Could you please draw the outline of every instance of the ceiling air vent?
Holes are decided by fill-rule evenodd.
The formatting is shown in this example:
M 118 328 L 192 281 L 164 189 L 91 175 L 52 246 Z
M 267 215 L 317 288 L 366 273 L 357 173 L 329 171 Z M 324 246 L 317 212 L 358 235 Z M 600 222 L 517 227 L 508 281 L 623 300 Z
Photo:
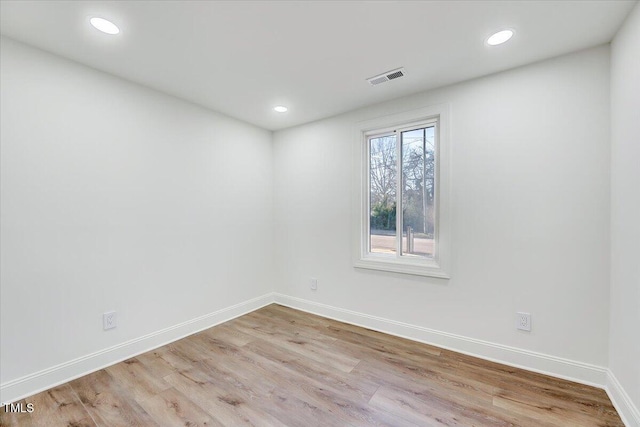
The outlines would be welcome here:
M 392 70 L 376 76 L 368 78 L 367 81 L 372 85 L 377 85 L 386 82 L 390 80 L 396 79 L 404 76 L 404 68 L 400 68 L 398 69 Z

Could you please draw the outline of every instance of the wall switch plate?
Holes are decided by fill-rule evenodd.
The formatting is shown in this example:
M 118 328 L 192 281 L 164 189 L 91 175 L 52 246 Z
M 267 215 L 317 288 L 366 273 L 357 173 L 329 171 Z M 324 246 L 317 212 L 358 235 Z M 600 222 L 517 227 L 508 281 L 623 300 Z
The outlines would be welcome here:
M 525 331 L 531 331 L 531 313 L 518 312 L 516 313 L 517 317 L 517 329 Z
M 318 284 L 318 279 L 314 278 L 311 278 L 310 281 L 310 286 L 311 290 L 317 290 Z
M 115 311 L 111 311 L 109 312 L 105 312 L 103 315 L 103 329 L 106 330 L 116 328 L 117 324 L 117 320 L 116 313 Z

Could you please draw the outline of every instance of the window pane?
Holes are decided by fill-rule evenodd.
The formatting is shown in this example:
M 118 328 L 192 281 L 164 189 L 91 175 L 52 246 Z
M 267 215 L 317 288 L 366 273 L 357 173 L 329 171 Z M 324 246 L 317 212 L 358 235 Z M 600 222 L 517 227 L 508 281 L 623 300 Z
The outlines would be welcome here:
M 434 166 L 435 128 L 431 127 L 402 132 L 401 138 L 402 150 L 402 223 L 402 255 L 409 256 L 434 257 L 434 230 L 435 220 L 434 197 Z
M 396 199 L 397 177 L 397 156 L 396 135 L 391 135 L 369 139 L 370 167 L 370 198 L 369 202 L 370 210 L 370 235 L 369 250 L 373 253 L 396 253 Z

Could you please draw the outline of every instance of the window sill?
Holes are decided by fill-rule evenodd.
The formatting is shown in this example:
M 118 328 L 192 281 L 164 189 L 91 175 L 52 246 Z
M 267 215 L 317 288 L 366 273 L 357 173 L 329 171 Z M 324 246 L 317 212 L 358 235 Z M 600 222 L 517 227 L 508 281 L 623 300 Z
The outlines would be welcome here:
M 423 261 L 419 262 L 415 262 L 393 259 L 383 259 L 371 257 L 372 258 L 362 258 L 354 262 L 354 267 L 359 268 L 368 269 L 391 272 L 412 275 L 432 277 L 446 279 L 450 278 L 449 274 L 442 269 L 435 261 L 427 262 Z

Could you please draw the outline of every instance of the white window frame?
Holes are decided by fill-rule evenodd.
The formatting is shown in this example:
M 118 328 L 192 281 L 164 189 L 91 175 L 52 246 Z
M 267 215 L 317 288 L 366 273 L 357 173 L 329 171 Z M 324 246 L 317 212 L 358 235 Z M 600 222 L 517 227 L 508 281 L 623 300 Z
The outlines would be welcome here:
M 449 129 L 449 104 L 441 104 L 372 119 L 357 123 L 355 131 L 356 161 L 354 168 L 354 224 L 354 247 L 353 262 L 355 267 L 399 273 L 448 279 L 450 275 L 450 244 L 451 240 L 450 219 L 450 152 Z M 373 137 L 402 131 L 436 122 L 435 193 L 435 254 L 434 258 L 391 256 L 385 254 L 371 253 L 369 249 L 370 241 L 369 170 L 370 166 L 369 151 L 369 139 Z

